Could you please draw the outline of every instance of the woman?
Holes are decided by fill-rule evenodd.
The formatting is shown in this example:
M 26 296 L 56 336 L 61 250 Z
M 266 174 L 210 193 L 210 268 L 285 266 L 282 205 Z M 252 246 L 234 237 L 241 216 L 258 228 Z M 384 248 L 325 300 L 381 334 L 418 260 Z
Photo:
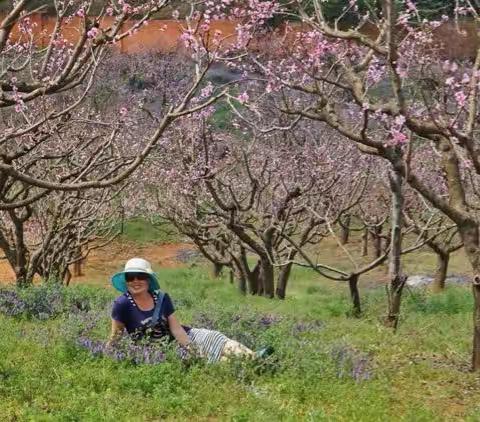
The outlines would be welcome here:
M 217 331 L 193 328 L 182 326 L 174 315 L 175 310 L 169 295 L 160 291 L 158 280 L 148 261 L 141 258 L 131 258 L 125 265 L 124 271 L 116 274 L 111 279 L 113 286 L 123 294 L 114 301 L 112 312 L 112 329 L 109 344 L 114 343 L 125 330 L 136 340 L 144 338 L 155 340 L 166 336 L 177 341 L 180 345 L 191 351 L 192 349 L 202 357 L 206 358 L 211 362 L 226 359 L 230 356 L 262 357 L 271 353 L 272 349 L 268 348 L 255 353 L 245 346 Z

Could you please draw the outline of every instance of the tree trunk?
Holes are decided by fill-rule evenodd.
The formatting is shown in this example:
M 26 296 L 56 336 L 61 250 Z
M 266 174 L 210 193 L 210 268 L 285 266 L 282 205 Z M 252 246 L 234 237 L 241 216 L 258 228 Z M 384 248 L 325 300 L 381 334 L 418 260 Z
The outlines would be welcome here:
M 248 290 L 250 294 L 254 295 L 258 294 L 259 286 L 258 277 L 259 267 L 260 265 L 259 260 L 252 271 L 250 271 L 245 248 L 240 244 L 240 252 L 234 259 L 235 264 L 238 268 L 239 278 L 239 288 L 243 282 L 241 281 L 242 276 L 248 286 Z
M 232 256 L 233 260 L 232 259 L 232 264 L 229 271 L 229 278 L 230 284 L 234 284 L 235 278 L 238 280 L 238 288 L 242 294 L 246 294 L 246 290 L 247 284 L 246 282 L 247 278 L 247 273 L 248 269 L 244 268 L 240 258 Z
M 458 226 L 460 234 L 464 244 L 464 249 L 470 261 L 474 274 L 472 285 L 472 291 L 474 299 L 473 326 L 473 335 L 472 366 L 472 371 L 480 371 L 480 254 L 479 229 L 477 224 L 473 222 L 469 222 Z
M 28 250 L 25 244 L 24 240 L 24 236 L 23 225 L 21 221 L 12 216 L 12 218 L 15 223 L 15 241 L 15 255 L 16 253 L 14 270 L 16 277 L 16 283 L 18 287 L 26 287 L 32 284 L 33 279 L 29 280 L 27 276 L 28 270 L 28 257 L 27 259 Z
M 382 241 L 381 234 L 383 229 L 383 225 L 377 225 L 372 228 L 371 232 L 372 243 L 374 250 L 374 256 L 375 258 L 379 258 L 382 254 Z
M 32 284 L 32 281 L 27 279 L 27 271 L 25 267 L 16 266 L 14 269 L 16 281 L 16 286 L 22 288 L 27 287 Z
M 266 259 L 260 259 L 260 266 L 261 270 L 260 273 L 260 277 L 262 289 L 262 294 L 267 297 L 272 298 L 274 297 L 274 269 L 272 264 Z
M 277 298 L 281 299 L 285 299 L 286 293 L 287 284 L 290 276 L 293 263 L 288 263 L 288 264 L 284 266 L 281 270 L 278 278 L 276 290 L 276 294 Z
M 362 256 L 367 256 L 368 254 L 368 239 L 369 231 L 366 227 L 362 235 Z
M 355 274 L 351 276 L 348 280 L 350 292 L 352 303 L 352 313 L 354 317 L 360 317 L 361 313 L 361 308 L 360 297 L 358 287 L 358 280 L 359 276 Z
M 223 266 L 224 265 L 217 262 L 213 262 L 212 265 L 212 277 L 216 279 L 220 277 L 222 272 Z
M 392 328 L 396 331 L 398 324 L 400 313 L 401 305 L 401 301 L 403 289 L 407 279 L 407 276 L 403 275 L 400 275 L 392 279 L 391 279 L 387 288 L 388 300 L 388 313 L 385 322 L 385 326 Z
M 125 230 L 125 226 L 124 228 L 125 222 L 125 209 L 122 205 L 121 212 L 120 230 L 120 235 L 123 235 Z
M 349 239 L 350 229 L 350 225 L 351 217 L 348 213 L 340 223 L 340 243 L 343 245 L 347 244 Z
M 70 283 L 72 278 L 72 274 L 69 269 L 68 267 L 67 267 L 64 273 L 63 277 L 63 281 L 64 285 L 68 287 Z
M 396 330 L 399 319 L 402 293 L 407 277 L 401 273 L 401 262 L 402 234 L 401 230 L 403 223 L 403 216 L 402 212 L 403 206 L 402 181 L 402 175 L 398 172 L 393 172 L 389 177 L 391 191 L 392 193 L 392 212 L 391 235 L 391 245 L 389 261 L 389 273 L 390 281 L 387 287 L 388 303 L 388 313 L 385 321 L 385 325 Z
M 256 293 L 258 296 L 262 296 L 264 291 L 262 276 L 262 271 L 260 261 L 258 261 L 258 262 L 255 268 L 254 267 L 255 272 L 252 272 L 252 277 L 255 279 L 251 282 L 256 286 Z
M 254 295 L 261 294 L 260 292 L 261 288 L 260 275 L 260 261 L 257 261 L 257 262 L 255 266 L 252 271 L 248 271 L 247 274 L 248 287 L 250 294 Z
M 73 276 L 77 277 L 82 276 L 82 265 L 83 263 L 85 258 L 82 258 L 82 250 L 81 246 L 78 246 L 75 250 L 75 260 L 73 264 Z
M 434 292 L 439 292 L 444 290 L 448 267 L 450 255 L 449 253 L 441 252 L 443 253 L 436 252 L 437 260 L 437 267 L 435 272 L 433 281 L 432 288 Z
M 246 295 L 247 289 L 247 285 L 245 276 L 246 275 L 241 272 L 239 273 L 238 282 L 238 288 L 240 292 L 242 295 Z M 233 271 L 230 271 L 230 278 L 232 284 L 233 282 Z
M 80 260 L 73 262 L 73 276 L 78 277 L 83 275 L 82 272 L 82 261 Z
M 473 287 L 472 285 L 474 300 L 474 319 L 473 323 L 474 329 L 473 341 L 472 362 L 472 371 L 480 371 L 480 275 L 476 275 L 474 278 Z

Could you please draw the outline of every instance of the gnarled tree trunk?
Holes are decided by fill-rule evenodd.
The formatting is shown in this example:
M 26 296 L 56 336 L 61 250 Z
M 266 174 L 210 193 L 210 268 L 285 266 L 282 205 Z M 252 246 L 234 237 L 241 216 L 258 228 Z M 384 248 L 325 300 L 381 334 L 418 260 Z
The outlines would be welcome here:
M 272 298 L 274 297 L 274 268 L 270 261 L 262 258 L 260 261 L 260 277 L 262 288 L 262 294 L 267 297 Z
M 358 317 L 360 317 L 361 313 L 361 305 L 359 292 L 358 287 L 358 282 L 359 276 L 356 274 L 352 275 L 348 279 L 350 294 L 352 302 L 352 312 L 353 316 Z
M 369 232 L 368 227 L 366 227 L 363 232 L 362 237 L 362 256 L 367 256 L 368 254 L 368 238 Z
M 252 272 L 250 270 L 247 259 L 245 248 L 242 246 L 240 246 L 240 252 L 237 256 L 232 256 L 234 264 L 236 269 L 235 273 L 237 277 L 239 285 L 239 290 L 245 295 L 247 291 L 247 283 L 249 292 L 253 295 L 258 294 L 258 271 L 259 265 L 258 261 Z
M 390 281 L 387 287 L 388 303 L 388 313 L 385 321 L 385 325 L 396 330 L 399 321 L 402 293 L 407 277 L 401 273 L 401 259 L 402 237 L 401 229 L 403 222 L 403 215 L 402 210 L 403 206 L 402 177 L 398 171 L 394 171 L 389 177 L 391 191 L 392 193 L 392 210 L 391 233 L 391 244 L 389 264 L 389 273 Z
M 293 263 L 289 263 L 283 267 L 282 268 L 279 274 L 277 282 L 276 293 L 276 297 L 280 299 L 285 299 L 286 293 L 287 284 L 290 276 Z
M 476 275 L 473 282 L 472 286 L 474 299 L 474 319 L 473 323 L 474 331 L 473 341 L 472 362 L 472 370 L 476 371 L 480 370 L 480 276 Z
M 238 288 L 241 294 L 246 295 L 247 291 L 247 283 L 246 274 L 242 271 L 237 271 Z M 233 284 L 234 275 L 233 271 L 230 271 L 230 283 Z
M 473 325 L 473 339 L 472 362 L 472 371 L 480 371 L 480 244 L 479 227 L 475 221 L 468 221 L 458 226 L 460 235 L 463 241 L 465 251 L 468 257 L 474 273 L 472 285 L 472 289 L 474 300 Z
M 212 277 L 215 278 L 219 278 L 221 275 L 223 267 L 224 267 L 223 264 L 217 262 L 213 262 L 212 265 Z
M 340 223 L 340 243 L 343 245 L 347 244 L 349 239 L 350 232 L 350 228 L 351 216 L 348 214 L 346 214 Z
M 447 275 L 450 254 L 445 252 L 436 252 L 437 262 L 437 266 L 436 268 L 432 285 L 433 292 L 438 292 L 442 291 L 445 287 L 445 283 Z
M 374 256 L 375 258 L 379 258 L 382 254 L 382 238 L 381 236 L 383 228 L 383 225 L 379 224 L 374 226 L 373 227 L 370 232 L 371 234 L 372 241 L 372 245 L 374 250 Z

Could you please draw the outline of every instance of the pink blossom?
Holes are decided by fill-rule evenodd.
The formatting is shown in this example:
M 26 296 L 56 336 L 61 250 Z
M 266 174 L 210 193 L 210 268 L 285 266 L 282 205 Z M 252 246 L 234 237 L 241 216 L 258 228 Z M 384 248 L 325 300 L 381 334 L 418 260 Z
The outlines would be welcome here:
M 455 78 L 454 77 L 450 77 L 446 79 L 445 82 L 446 85 L 449 86 L 453 85 L 455 81 Z
M 190 29 L 181 34 L 180 39 L 184 44 L 186 48 L 188 48 L 195 44 L 196 39 L 195 38 Z
M 372 64 L 368 69 L 368 77 L 373 83 L 377 83 L 383 79 L 384 75 L 384 66 L 380 65 L 376 63 L 372 63 Z
M 407 0 L 406 2 L 407 8 L 409 12 L 417 12 L 417 8 L 415 4 L 411 0 Z
M 200 93 L 200 97 L 203 98 L 209 97 L 212 93 L 214 89 L 213 84 L 209 82 L 201 91 Z
M 397 68 L 397 72 L 400 77 L 405 78 L 408 76 L 407 67 L 406 69 L 405 65 L 399 65 Z
M 406 120 L 404 116 L 402 115 L 400 115 L 394 118 L 396 119 L 394 120 L 396 125 L 398 126 L 402 126 L 405 122 Z
M 96 37 L 99 33 L 100 32 L 98 28 L 94 27 L 93 27 L 87 32 L 87 36 L 88 38 L 92 38 Z
M 390 133 L 391 133 L 392 139 L 394 145 L 401 145 L 406 143 L 408 139 L 408 138 L 405 134 L 400 131 L 396 129 L 392 129 Z
M 458 105 L 461 107 L 464 107 L 466 102 L 467 97 L 465 93 L 462 91 L 457 91 L 454 95 Z
M 238 101 L 242 104 L 243 104 L 249 101 L 249 96 L 247 92 L 242 92 L 237 98 Z
M 402 14 L 401 13 L 397 19 L 397 23 L 400 25 L 406 25 L 408 24 L 409 16 L 410 18 L 409 14 L 405 13 Z

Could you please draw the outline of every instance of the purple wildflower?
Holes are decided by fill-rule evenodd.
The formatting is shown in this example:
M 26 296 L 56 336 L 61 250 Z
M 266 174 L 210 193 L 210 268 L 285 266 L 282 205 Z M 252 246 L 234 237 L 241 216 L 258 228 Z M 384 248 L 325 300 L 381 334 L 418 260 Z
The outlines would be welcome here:
M 82 336 L 77 338 L 77 345 L 89 351 L 92 356 L 104 356 L 109 357 L 117 361 L 121 361 L 125 360 L 130 361 L 136 364 L 148 364 L 152 365 L 165 362 L 166 358 L 165 353 L 153 344 L 148 344 L 142 345 L 133 343 L 129 338 L 111 347 L 107 346 L 106 342 L 91 339 L 85 336 Z
M 332 350 L 331 355 L 335 365 L 338 378 L 350 378 L 358 382 L 365 381 L 372 378 L 372 366 L 371 359 L 365 354 L 349 346 L 337 346 Z
M 292 328 L 292 333 L 294 336 L 298 336 L 300 334 L 307 332 L 314 332 L 319 330 L 323 328 L 324 326 L 324 322 L 319 320 L 315 320 L 313 321 L 304 322 L 306 321 L 300 321 L 294 324 Z

